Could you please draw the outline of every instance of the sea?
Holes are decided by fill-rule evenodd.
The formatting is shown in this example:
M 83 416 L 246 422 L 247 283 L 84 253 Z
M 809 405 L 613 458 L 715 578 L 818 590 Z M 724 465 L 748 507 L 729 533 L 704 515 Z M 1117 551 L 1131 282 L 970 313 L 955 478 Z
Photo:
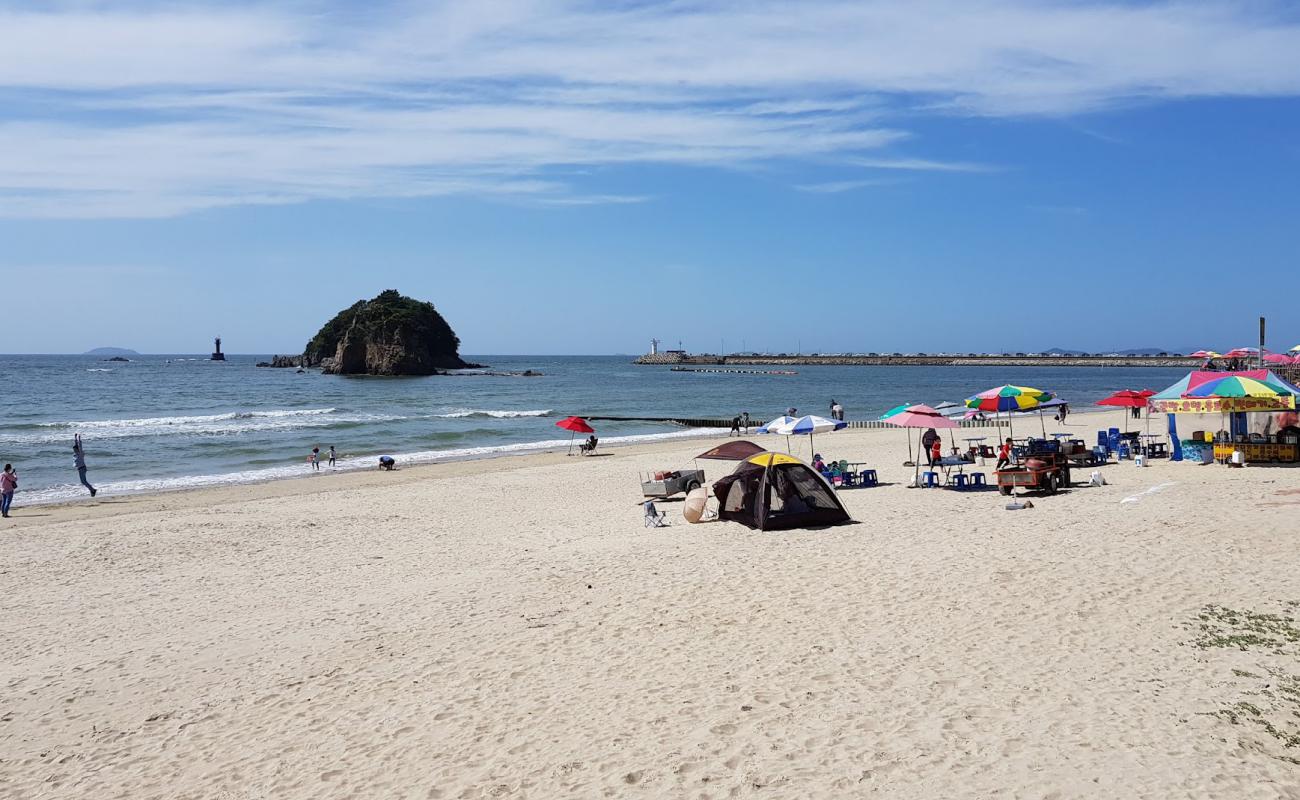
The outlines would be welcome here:
M 337 449 L 340 470 L 374 469 L 379 455 L 392 455 L 403 465 L 566 448 L 571 435 L 554 424 L 568 415 L 588 416 L 726 418 L 745 410 L 757 421 L 780 415 L 789 407 L 828 417 L 831 399 L 844 406 L 847 419 L 872 419 L 900 403 L 955 401 L 1004 382 L 1050 390 L 1080 411 L 1120 387 L 1163 389 L 1185 374 L 1185 370 L 1153 368 L 932 367 L 797 367 L 795 376 L 671 371 L 668 367 L 633 365 L 631 356 L 543 356 L 465 355 L 468 360 L 489 365 L 492 372 L 540 371 L 539 378 L 474 373 L 404 378 L 328 376 L 315 371 L 256 367 L 269 355 L 230 355 L 221 363 L 200 355 L 143 355 L 122 363 L 78 355 L 0 355 L 0 461 L 16 465 L 20 481 L 18 504 L 50 503 L 88 496 L 77 480 L 71 449 L 74 434 L 82 435 L 90 479 L 104 496 L 260 482 L 312 474 L 306 458 L 313 447 Z M 603 445 L 718 434 L 669 423 L 593 421 Z

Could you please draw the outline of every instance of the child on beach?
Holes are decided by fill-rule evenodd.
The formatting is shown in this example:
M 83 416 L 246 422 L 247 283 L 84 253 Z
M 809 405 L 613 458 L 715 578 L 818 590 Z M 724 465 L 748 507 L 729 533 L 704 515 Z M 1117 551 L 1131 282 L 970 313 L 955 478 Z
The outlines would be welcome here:
M 1001 469 L 1010 463 L 1011 459 L 1013 441 L 1011 437 L 1008 437 L 1003 445 L 999 449 L 999 454 L 995 469 Z
M 320 468 L 319 462 L 320 452 L 319 447 L 314 447 L 309 455 L 307 459 L 308 463 L 313 470 L 319 470 Z
M 14 492 L 17 486 L 17 475 L 11 464 L 5 464 L 3 470 L 0 474 L 0 517 L 8 518 Z
M 335 446 L 331 445 L 328 452 L 328 465 L 333 469 L 336 465 L 336 453 Z
M 931 466 L 938 464 L 942 458 L 942 439 L 937 436 L 930 446 L 930 462 Z

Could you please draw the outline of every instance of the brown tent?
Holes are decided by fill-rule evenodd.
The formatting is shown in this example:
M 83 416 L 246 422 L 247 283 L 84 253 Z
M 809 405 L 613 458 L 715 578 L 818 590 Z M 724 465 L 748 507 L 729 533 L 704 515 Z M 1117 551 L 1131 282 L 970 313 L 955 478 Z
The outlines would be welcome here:
M 709 459 L 740 461 L 766 451 L 765 449 L 747 440 L 737 440 L 724 443 L 696 456 L 697 459 Z
M 820 474 L 798 459 L 784 454 L 765 452 L 743 461 L 734 472 L 713 484 L 714 493 L 719 501 L 719 519 L 738 522 L 749 527 L 761 530 L 819 527 L 852 521 L 850 517 L 832 488 Z

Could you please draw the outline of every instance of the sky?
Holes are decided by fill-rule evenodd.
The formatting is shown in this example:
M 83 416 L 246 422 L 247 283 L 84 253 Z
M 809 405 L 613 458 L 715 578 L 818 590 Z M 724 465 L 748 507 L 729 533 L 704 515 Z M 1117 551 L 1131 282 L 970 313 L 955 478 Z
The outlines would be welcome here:
M 1268 316 L 1272 348 L 1300 345 L 1295 231 L 1300 209 L 1300 7 L 1288 2 L 1031 2 L 1027 0 L 804 0 L 369 2 L 0 1 L 0 353 L 77 352 L 108 344 L 161 353 L 206 352 L 219 333 L 232 353 L 295 353 L 338 310 L 388 288 L 435 303 L 472 354 L 643 353 L 652 337 L 695 351 L 910 352 L 1235 348 L 1257 341 L 1257 317 Z

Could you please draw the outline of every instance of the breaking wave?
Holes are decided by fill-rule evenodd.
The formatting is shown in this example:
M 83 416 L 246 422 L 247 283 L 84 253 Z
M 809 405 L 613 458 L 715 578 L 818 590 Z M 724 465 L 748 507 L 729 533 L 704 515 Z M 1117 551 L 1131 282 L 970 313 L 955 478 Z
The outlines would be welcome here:
M 431 415 L 434 418 L 454 419 L 459 418 L 489 418 L 506 419 L 536 417 L 545 417 L 554 413 L 552 409 L 534 410 L 494 410 L 458 409 L 451 412 Z

